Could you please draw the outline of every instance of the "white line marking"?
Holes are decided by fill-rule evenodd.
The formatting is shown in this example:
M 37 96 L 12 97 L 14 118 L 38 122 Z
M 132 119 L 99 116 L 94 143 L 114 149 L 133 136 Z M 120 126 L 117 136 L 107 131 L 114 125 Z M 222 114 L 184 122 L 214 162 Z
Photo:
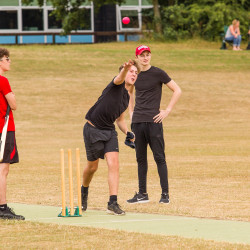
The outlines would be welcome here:
M 176 218 L 174 219 L 140 219 L 122 220 L 100 221 L 90 222 L 92 221 L 87 222 L 73 223 L 69 223 L 72 225 L 83 225 L 96 224 L 100 224 L 117 223 L 121 223 L 138 222 L 144 222 L 161 221 L 170 221 L 187 219 L 188 220 L 190 218 Z M 64 218 L 55 218 L 51 217 L 53 218 L 46 218 L 30 219 L 26 220 L 29 221 L 36 221 L 49 220 L 53 220 L 57 219 L 60 220 Z M 82 218 L 84 218 L 83 216 Z

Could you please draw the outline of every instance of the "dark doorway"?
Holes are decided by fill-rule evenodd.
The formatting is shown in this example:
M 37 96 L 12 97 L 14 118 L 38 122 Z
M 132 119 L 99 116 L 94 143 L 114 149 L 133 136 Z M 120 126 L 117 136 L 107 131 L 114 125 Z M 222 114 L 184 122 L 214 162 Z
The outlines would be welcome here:
M 94 24 L 95 28 L 95 32 L 104 32 L 102 31 L 108 32 L 108 31 L 112 32 L 116 32 L 116 5 L 103 5 L 105 6 L 101 6 L 97 13 L 96 11 L 95 13 Z M 95 35 L 95 42 L 98 43 L 103 42 L 107 42 L 116 41 L 116 35 Z

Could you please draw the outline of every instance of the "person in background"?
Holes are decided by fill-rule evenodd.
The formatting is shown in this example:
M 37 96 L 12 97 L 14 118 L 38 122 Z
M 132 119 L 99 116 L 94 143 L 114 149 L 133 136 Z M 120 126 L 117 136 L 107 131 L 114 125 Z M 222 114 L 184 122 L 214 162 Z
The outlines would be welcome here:
M 229 26 L 225 36 L 225 40 L 229 42 L 233 42 L 233 50 L 241 50 L 240 48 L 241 40 L 240 25 L 240 21 L 235 19 L 234 21 L 233 19 L 232 25 Z
M 147 174 L 148 170 L 147 153 L 147 147 L 150 146 L 157 166 L 162 191 L 159 203 L 168 204 L 169 202 L 169 194 L 168 175 L 167 164 L 165 158 L 165 145 L 163 131 L 163 122 L 169 115 L 181 95 L 181 88 L 169 76 L 165 71 L 157 67 L 151 65 L 151 51 L 149 47 L 145 45 L 137 46 L 135 53 L 141 70 L 135 83 L 135 104 L 132 116 L 132 130 L 135 135 L 135 142 L 136 156 L 138 168 L 138 180 L 139 192 L 136 192 L 133 198 L 126 201 L 131 204 L 136 203 L 145 203 L 149 202 L 147 190 Z M 167 86 L 172 93 L 171 98 L 166 108 L 160 111 L 160 105 L 162 97 L 162 90 L 163 86 Z
M 5 145 L 5 148 L 2 162 L 0 164 L 0 219 L 7 219 L 24 220 L 25 218 L 20 215 L 16 215 L 12 209 L 7 206 L 6 196 L 7 182 L 7 177 L 9 172 L 9 168 L 10 164 L 19 163 L 19 158 L 16 144 L 15 133 L 15 127 L 13 115 L 12 110 L 16 110 L 17 106 L 16 105 L 16 101 L 15 96 L 11 89 L 9 82 L 7 78 L 3 76 L 4 73 L 10 70 L 10 65 L 11 61 L 9 57 L 9 51 L 4 48 L 0 48 L 0 138 L 5 121 L 5 117 L 8 105 L 10 106 L 9 120 Z
M 250 50 L 250 28 L 249 26 L 248 35 L 248 45 L 246 49 L 246 50 Z

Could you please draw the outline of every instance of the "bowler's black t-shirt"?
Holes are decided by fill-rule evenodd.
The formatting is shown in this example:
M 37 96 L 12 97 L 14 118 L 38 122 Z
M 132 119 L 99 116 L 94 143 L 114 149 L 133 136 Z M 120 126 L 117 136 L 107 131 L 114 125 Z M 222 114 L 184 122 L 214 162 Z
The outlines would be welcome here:
M 153 117 L 159 113 L 162 93 L 162 84 L 166 84 L 171 81 L 171 79 L 166 72 L 157 67 L 151 66 L 150 70 L 140 72 L 137 79 L 135 83 L 136 96 L 135 101 L 135 105 L 132 119 L 132 123 L 149 122 L 153 122 Z
M 112 82 L 108 84 L 108 86 L 103 90 L 102 94 L 98 99 L 96 103 L 90 109 L 86 115 L 85 118 L 95 125 L 98 129 L 111 130 L 115 129 L 114 121 L 127 109 L 129 102 L 130 97 L 125 87 L 125 82 L 119 85 L 114 84 L 113 79 Z

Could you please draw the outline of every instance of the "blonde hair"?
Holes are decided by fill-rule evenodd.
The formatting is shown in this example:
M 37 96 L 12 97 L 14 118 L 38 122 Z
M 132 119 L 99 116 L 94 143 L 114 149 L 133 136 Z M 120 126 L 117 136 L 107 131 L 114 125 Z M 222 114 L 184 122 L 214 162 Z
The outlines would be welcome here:
M 233 26 L 235 26 L 239 21 L 240 20 L 234 19 L 232 22 Z

